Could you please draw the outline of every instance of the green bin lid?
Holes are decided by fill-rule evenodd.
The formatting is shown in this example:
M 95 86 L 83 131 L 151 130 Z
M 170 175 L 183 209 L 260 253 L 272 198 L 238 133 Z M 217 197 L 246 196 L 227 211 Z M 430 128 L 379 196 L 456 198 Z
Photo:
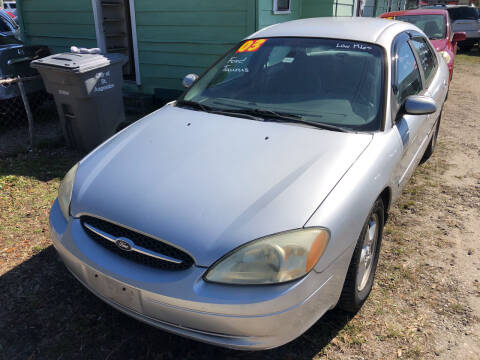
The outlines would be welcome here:
M 105 67 L 111 64 L 120 63 L 124 64 L 128 59 L 125 55 L 113 53 L 105 54 L 93 54 L 71 53 L 67 52 L 53 55 L 32 61 L 31 66 L 35 68 L 44 67 L 51 67 L 68 70 L 77 73 L 84 73 L 99 68 Z

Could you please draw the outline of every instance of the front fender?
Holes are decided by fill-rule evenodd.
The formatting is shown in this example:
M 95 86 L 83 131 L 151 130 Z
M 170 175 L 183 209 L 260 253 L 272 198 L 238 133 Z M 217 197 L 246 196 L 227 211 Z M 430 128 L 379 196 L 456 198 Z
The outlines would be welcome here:
M 305 226 L 324 226 L 331 230 L 331 239 L 324 254 L 314 269 L 318 272 L 322 272 L 346 252 L 350 251 L 350 259 L 363 226 L 373 204 L 385 188 L 390 188 L 393 201 L 398 195 L 399 189 L 394 179 L 395 170 L 402 157 L 402 143 L 395 127 L 385 132 L 376 133 L 370 145 L 355 162 L 307 222 Z

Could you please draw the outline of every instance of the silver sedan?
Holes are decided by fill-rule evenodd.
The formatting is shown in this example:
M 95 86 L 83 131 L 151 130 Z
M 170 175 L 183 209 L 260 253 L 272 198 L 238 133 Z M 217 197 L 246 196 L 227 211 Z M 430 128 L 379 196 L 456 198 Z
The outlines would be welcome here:
M 253 34 L 230 50 L 200 77 L 189 74 L 183 82 L 188 88 L 180 98 L 140 120 L 102 144 L 71 169 L 62 182 L 50 215 L 52 240 L 65 265 L 82 284 L 107 303 L 137 319 L 170 332 L 212 344 L 239 349 L 265 349 L 280 346 L 300 336 L 327 311 L 337 306 L 355 313 L 371 293 L 387 212 L 418 164 L 433 153 L 439 128 L 441 112 L 448 90 L 448 67 L 421 31 L 409 23 L 379 19 L 321 18 L 300 20 L 272 26 Z

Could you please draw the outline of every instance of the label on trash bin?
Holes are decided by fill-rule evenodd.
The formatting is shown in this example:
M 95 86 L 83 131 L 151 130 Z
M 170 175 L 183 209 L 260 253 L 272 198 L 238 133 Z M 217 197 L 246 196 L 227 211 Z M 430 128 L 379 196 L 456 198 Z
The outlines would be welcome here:
M 115 84 L 111 83 L 110 75 L 110 71 L 105 71 L 107 72 L 100 72 L 95 75 L 95 76 L 98 80 L 97 84 L 94 88 L 94 92 L 103 92 L 111 89 L 115 87 Z

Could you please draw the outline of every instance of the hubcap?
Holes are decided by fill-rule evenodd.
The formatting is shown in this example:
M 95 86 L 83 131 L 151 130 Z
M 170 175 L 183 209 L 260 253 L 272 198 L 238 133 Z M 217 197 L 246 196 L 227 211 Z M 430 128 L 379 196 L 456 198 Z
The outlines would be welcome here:
M 368 222 L 367 228 L 363 239 L 361 252 L 360 259 L 358 266 L 357 277 L 356 282 L 358 291 L 362 291 L 365 287 L 367 283 L 371 273 L 373 266 L 375 254 L 376 249 L 378 240 L 378 215 L 375 213 L 371 215 L 371 216 Z

